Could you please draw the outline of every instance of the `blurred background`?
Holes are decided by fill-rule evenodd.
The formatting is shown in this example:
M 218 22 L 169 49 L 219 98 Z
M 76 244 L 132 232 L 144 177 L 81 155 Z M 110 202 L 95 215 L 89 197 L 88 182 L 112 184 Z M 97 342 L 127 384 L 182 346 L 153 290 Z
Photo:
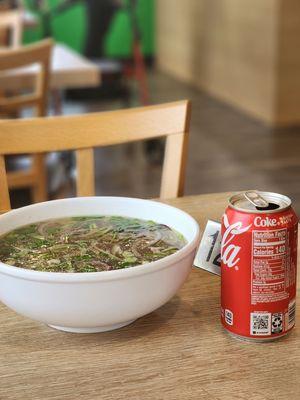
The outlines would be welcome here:
M 0 0 L 0 10 L 22 8 L 22 44 L 27 45 L 47 37 L 53 37 L 61 52 L 55 53 L 62 72 L 58 75 L 59 81 L 49 95 L 48 114 L 74 114 L 133 107 L 189 98 L 192 102 L 191 130 L 185 194 L 192 194 L 249 189 L 273 191 L 289 195 L 295 201 L 296 210 L 300 211 L 300 57 L 298 49 L 300 38 L 300 2 L 296 0 L 105 0 L 26 0 L 22 2 Z M 97 195 L 126 195 L 142 197 L 157 197 L 159 190 L 164 142 L 159 140 L 95 150 Z M 74 162 L 71 154 L 63 154 L 61 158 L 52 155 L 47 161 L 49 170 L 49 194 L 51 198 L 74 194 Z M 13 205 L 18 206 L 30 201 L 30 191 L 25 188 L 12 188 Z M 21 168 L 27 163 L 25 159 L 10 161 L 10 168 Z M 69 57 L 79 55 L 76 79 L 71 82 L 77 62 Z M 30 112 L 24 110 L 20 117 L 30 116 Z M 68 59 L 72 68 L 67 70 Z

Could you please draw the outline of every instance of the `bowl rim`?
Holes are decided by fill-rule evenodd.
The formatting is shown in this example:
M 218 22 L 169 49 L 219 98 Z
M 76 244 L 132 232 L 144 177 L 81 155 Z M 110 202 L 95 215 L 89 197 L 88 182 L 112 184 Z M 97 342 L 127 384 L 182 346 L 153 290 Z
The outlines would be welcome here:
M 198 243 L 200 234 L 200 229 L 196 220 L 186 212 L 178 208 L 159 201 L 138 198 L 118 196 L 91 196 L 89 197 L 79 197 L 59 199 L 33 204 L 6 212 L 0 216 L 0 223 L 9 216 L 13 215 L 17 215 L 26 211 L 33 209 L 41 204 L 56 203 L 61 203 L 71 201 L 82 201 L 82 199 L 93 199 L 124 200 L 150 203 L 166 208 L 172 209 L 182 215 L 194 225 L 195 231 L 194 237 L 182 248 L 174 253 L 159 260 L 139 265 L 117 270 L 106 271 L 73 273 L 37 271 L 29 269 L 8 265 L 0 261 L 0 273 L 11 276 L 27 280 L 58 283 L 88 282 L 107 281 L 132 278 L 141 275 L 153 273 L 171 266 L 174 262 L 178 262 L 191 253 L 196 247 Z

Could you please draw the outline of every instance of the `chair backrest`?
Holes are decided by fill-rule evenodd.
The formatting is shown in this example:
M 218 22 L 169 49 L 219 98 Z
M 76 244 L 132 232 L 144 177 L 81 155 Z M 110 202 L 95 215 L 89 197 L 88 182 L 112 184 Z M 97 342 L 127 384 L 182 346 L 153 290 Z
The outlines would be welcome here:
M 16 48 L 20 46 L 22 42 L 22 25 L 23 27 L 22 18 L 22 10 L 17 9 L 15 10 L 10 10 L 0 11 L 0 24 L 1 42 L 1 46 L 7 46 L 12 48 Z
M 49 67 L 51 56 L 51 51 L 53 42 L 50 38 L 37 43 L 15 49 L 0 50 L 0 74 L 4 71 L 29 66 L 33 64 L 38 64 L 39 68 L 37 72 L 37 76 L 35 88 L 33 90 L 30 94 L 19 94 L 11 96 L 0 96 L 0 112 L 4 113 L 16 111 L 28 106 L 36 108 L 36 115 L 41 116 L 46 115 L 49 79 Z
M 0 120 L 0 209 L 5 210 L 10 209 L 10 204 L 4 160 L 4 154 L 39 153 L 68 150 L 76 150 L 77 168 L 77 195 L 82 196 L 94 195 L 94 170 L 93 147 L 106 146 L 162 137 L 166 136 L 166 144 L 160 194 L 160 198 L 169 198 L 183 195 L 185 170 L 187 153 L 190 111 L 190 104 L 188 100 L 164 104 L 124 110 L 96 113 L 74 116 L 61 116 L 41 118 L 12 120 Z

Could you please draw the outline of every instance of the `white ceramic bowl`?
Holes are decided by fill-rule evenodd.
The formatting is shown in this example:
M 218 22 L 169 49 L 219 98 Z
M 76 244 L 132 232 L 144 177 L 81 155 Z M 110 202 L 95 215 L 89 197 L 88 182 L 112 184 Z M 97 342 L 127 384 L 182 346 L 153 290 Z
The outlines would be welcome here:
M 62 330 L 82 333 L 107 331 L 127 325 L 136 319 L 151 312 L 166 303 L 184 283 L 191 269 L 199 237 L 199 226 L 192 217 L 179 209 L 154 201 L 120 197 L 88 197 L 84 198 L 73 198 L 40 203 L 17 209 L 0 216 L 0 235 L 24 225 L 52 218 L 91 215 L 117 215 L 147 219 L 168 225 L 184 235 L 188 243 L 181 249 L 175 253 L 160 260 L 139 266 L 118 270 L 90 273 L 64 273 L 42 272 L 10 266 L 0 262 L 0 300 L 10 308 L 23 315 Z

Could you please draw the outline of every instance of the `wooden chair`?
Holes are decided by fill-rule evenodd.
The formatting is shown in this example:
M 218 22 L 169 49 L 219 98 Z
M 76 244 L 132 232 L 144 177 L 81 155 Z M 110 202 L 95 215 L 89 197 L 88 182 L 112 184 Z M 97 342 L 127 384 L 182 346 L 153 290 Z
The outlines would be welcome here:
M 10 10 L 0 11 L 0 46 L 7 46 L 12 48 L 16 48 L 20 46 L 22 42 L 23 25 L 22 20 L 22 11 L 18 9 L 16 10 Z
M 20 47 L 22 42 L 23 25 L 22 24 L 22 13 L 21 9 L 10 10 L 9 3 L 4 1 L 1 5 L 0 10 L 0 48 L 7 48 L 11 49 Z M 6 94 L 0 89 L 0 97 L 2 97 Z
M 166 137 L 166 145 L 160 194 L 160 198 L 169 198 L 183 195 L 184 187 L 185 168 L 187 155 L 190 109 L 190 104 L 187 100 L 159 105 L 125 110 L 89 114 L 77 116 L 61 116 L 42 118 L 14 120 L 0 120 L 0 209 L 5 210 L 10 209 L 10 203 L 4 159 L 4 155 L 26 153 L 42 153 L 55 151 L 76 150 L 77 168 L 77 196 L 94 196 L 94 170 L 93 147 L 106 146 L 161 137 Z
M 6 116 L 17 112 L 25 107 L 33 107 L 36 111 L 36 115 L 40 117 L 46 115 L 47 111 L 47 105 L 49 78 L 49 66 L 51 54 L 52 40 L 44 40 L 39 43 L 10 50 L 0 50 L 0 72 L 11 69 L 28 66 L 34 63 L 39 64 L 39 70 L 34 91 L 29 94 L 15 94 L 11 96 L 4 96 L 0 97 L 0 114 Z M 8 173 L 8 184 L 10 189 L 25 187 L 31 187 L 34 202 L 44 201 L 47 197 L 46 170 L 44 155 L 40 154 L 33 154 L 31 167 L 27 170 L 16 171 Z M 22 143 L 22 132 L 20 132 L 20 140 Z

